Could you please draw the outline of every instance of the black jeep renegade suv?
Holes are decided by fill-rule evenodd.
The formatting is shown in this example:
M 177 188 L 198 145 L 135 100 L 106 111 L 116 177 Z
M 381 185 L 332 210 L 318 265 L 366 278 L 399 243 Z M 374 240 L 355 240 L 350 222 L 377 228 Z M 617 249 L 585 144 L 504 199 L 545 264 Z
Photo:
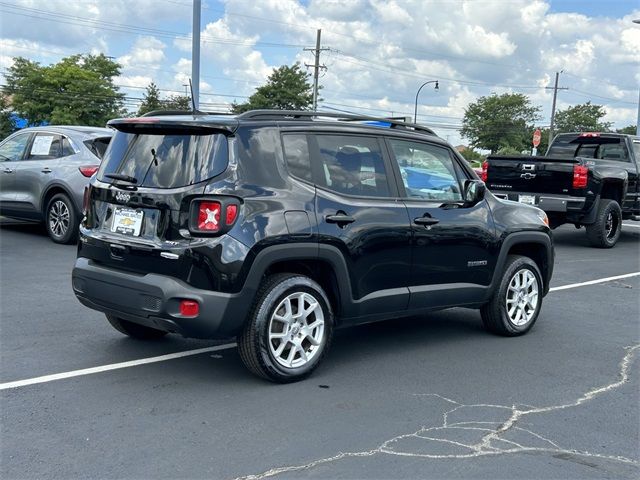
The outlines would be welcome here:
M 397 121 L 335 114 L 285 111 L 253 111 L 238 115 L 188 113 L 113 120 L 109 123 L 116 131 L 98 173 L 85 194 L 85 212 L 72 282 L 76 296 L 86 306 L 104 312 L 113 327 L 132 338 L 153 339 L 172 333 L 199 338 L 225 338 L 237 335 L 241 359 L 254 374 L 285 383 L 305 377 L 319 364 L 329 348 L 334 328 L 460 306 L 480 309 L 485 326 L 494 333 L 510 336 L 526 333 L 536 321 L 552 275 L 554 254 L 546 216 L 540 209 L 494 198 L 457 152 L 426 127 Z

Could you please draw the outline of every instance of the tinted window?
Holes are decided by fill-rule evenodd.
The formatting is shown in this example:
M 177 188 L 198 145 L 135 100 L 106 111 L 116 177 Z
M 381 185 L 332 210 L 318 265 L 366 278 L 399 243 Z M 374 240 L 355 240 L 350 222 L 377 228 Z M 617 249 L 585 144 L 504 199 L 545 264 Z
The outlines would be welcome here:
M 110 141 L 112 137 L 105 137 L 101 138 L 96 138 L 89 140 L 84 141 L 85 146 L 97 157 L 101 160 L 103 158 Z
M 63 137 L 63 156 L 68 156 L 73 155 L 76 153 L 70 141 L 67 137 Z
M 609 160 L 628 162 L 629 158 L 628 152 L 625 144 L 619 137 L 601 136 L 597 136 L 561 135 L 556 138 L 547 154 L 549 156 L 563 158 L 569 158 L 580 157 Z
M 461 187 L 456 174 L 455 162 L 447 149 L 439 146 L 401 140 L 390 139 L 389 143 L 399 168 L 404 186 L 409 197 L 415 197 L 437 201 L 462 201 Z
M 202 135 L 186 134 L 133 134 L 117 132 L 111 141 L 105 153 L 98 177 L 104 181 L 111 182 L 104 174 L 116 173 L 135 177 L 139 186 L 162 188 L 173 188 L 198 183 L 220 174 L 225 170 L 228 162 L 228 149 L 226 136 L 219 134 Z
M 289 171 L 293 175 L 299 178 L 311 181 L 311 177 L 312 179 L 308 145 L 306 135 L 302 134 L 289 134 L 283 136 L 283 141 L 285 156 Z
M 636 162 L 640 164 L 640 141 L 633 141 L 633 149 Z
M 29 151 L 28 160 L 43 160 L 59 158 L 63 156 L 63 148 L 62 141 L 63 137 L 59 135 L 47 133 L 38 133 L 34 138 Z
M 16 161 L 22 158 L 29 139 L 29 134 L 19 134 L 6 141 L 0 148 L 0 161 Z
M 327 135 L 319 135 L 315 137 L 319 151 L 322 174 L 318 183 L 334 191 L 351 195 L 377 197 L 389 197 L 389 189 L 380 147 L 378 140 L 370 137 Z

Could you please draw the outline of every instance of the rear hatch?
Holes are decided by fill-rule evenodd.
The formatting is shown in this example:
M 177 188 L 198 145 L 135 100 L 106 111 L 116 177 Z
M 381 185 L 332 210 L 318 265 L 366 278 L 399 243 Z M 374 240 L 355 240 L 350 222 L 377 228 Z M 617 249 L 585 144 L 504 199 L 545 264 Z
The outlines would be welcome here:
M 205 187 L 211 180 L 225 172 L 228 164 L 228 136 L 232 131 L 228 126 L 211 124 L 202 125 L 190 123 L 180 124 L 150 118 L 110 122 L 117 130 L 110 143 L 95 179 L 87 192 L 86 215 L 83 225 L 85 237 L 80 246 L 80 255 L 117 268 L 146 273 L 150 271 L 175 275 L 178 267 L 166 253 L 172 251 L 181 252 L 199 241 L 191 239 L 188 230 L 191 201 L 204 193 Z M 158 261 L 151 261 L 150 256 Z
M 487 161 L 487 177 L 486 182 L 489 189 L 501 192 L 514 192 L 563 195 L 571 194 L 573 186 L 574 165 L 578 164 L 579 160 L 572 158 L 562 158 L 535 156 L 488 156 Z

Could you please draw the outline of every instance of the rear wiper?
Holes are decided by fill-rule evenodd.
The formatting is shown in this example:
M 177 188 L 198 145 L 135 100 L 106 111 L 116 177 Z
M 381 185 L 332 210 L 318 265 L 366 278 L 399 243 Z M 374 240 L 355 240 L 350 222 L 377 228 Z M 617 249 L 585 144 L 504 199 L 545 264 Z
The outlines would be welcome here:
M 128 175 L 120 174 L 105 174 L 104 177 L 115 180 L 122 181 L 133 184 L 137 184 L 138 182 L 136 178 Z

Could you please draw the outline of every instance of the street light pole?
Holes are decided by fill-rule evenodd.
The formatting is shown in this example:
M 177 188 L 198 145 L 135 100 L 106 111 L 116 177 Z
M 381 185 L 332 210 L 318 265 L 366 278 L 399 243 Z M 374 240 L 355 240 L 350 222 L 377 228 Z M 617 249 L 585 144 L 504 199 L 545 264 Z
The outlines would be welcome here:
M 415 100 L 414 117 L 414 123 L 417 123 L 417 116 L 418 100 L 419 94 L 422 88 L 427 85 L 432 83 L 436 83 L 434 89 L 437 90 L 439 89 L 439 85 L 438 80 L 434 80 L 432 81 L 428 81 L 422 84 L 418 90 L 416 94 Z
M 640 137 L 640 91 L 639 89 L 638 106 L 637 118 L 636 131 L 636 135 Z M 632 23 L 640 24 L 640 19 L 636 19 L 632 21 L 634 22 Z

